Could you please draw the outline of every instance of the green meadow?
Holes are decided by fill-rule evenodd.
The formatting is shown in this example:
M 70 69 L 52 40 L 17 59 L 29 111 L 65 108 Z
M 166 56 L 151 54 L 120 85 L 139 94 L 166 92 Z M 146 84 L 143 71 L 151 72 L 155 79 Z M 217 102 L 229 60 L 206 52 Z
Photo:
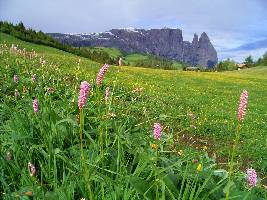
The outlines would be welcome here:
M 105 75 L 103 83 L 99 88 L 95 83 L 96 76 L 103 65 L 54 48 L 25 42 L 0 32 L 0 100 L 0 167 L 0 199 L 79 199 L 83 198 L 90 199 L 223 199 L 228 188 L 232 199 L 265 199 L 267 180 L 267 65 L 238 71 L 224 72 L 190 72 L 178 70 L 168 70 L 123 66 L 111 66 Z M 237 113 L 240 95 L 245 88 L 249 92 L 248 108 L 240 129 L 240 136 L 234 161 L 234 177 L 228 178 L 229 160 L 236 134 L 237 124 Z M 86 105 L 82 112 L 78 109 L 77 103 L 81 81 L 86 81 L 92 85 Z M 247 184 L 245 170 L 252 167 L 258 172 L 258 187 L 250 188 Z M 153 125 L 156 121 L 162 125 L 162 140 L 153 140 Z M 36 166 L 37 172 L 31 177 L 27 166 L 30 161 Z M 31 102 L 35 97 L 39 102 L 39 112 L 34 113 Z M 140 55 L 131 54 L 125 59 L 130 62 L 135 59 L 140 59 Z M 110 98 L 105 102 L 105 88 L 110 86 Z M 10 51 L 11 44 L 16 44 L 21 51 Z M 29 54 L 34 50 L 38 55 L 29 59 Z M 20 78 L 17 84 L 12 80 L 15 74 Z M 110 49 L 114 56 L 121 55 L 114 49 Z M 36 81 L 31 80 L 32 74 L 36 74 Z M 17 90 L 20 95 L 14 95 Z
M 83 47 L 91 51 L 94 51 L 99 53 L 103 52 L 108 54 L 112 59 L 118 60 L 119 57 L 123 58 L 123 62 L 127 64 L 129 66 L 135 67 L 136 65 L 140 64 L 145 67 L 145 63 L 149 63 L 150 66 L 146 66 L 146 68 L 160 68 L 178 70 L 183 70 L 181 69 L 186 65 L 175 61 L 165 60 L 163 61 L 162 58 L 158 58 L 154 56 L 150 56 L 145 54 L 137 53 L 126 53 L 116 48 L 102 47 L 93 47 L 87 48 L 89 47 Z M 164 66 L 163 62 L 168 64 L 168 66 Z M 160 64 L 161 66 L 158 65 Z

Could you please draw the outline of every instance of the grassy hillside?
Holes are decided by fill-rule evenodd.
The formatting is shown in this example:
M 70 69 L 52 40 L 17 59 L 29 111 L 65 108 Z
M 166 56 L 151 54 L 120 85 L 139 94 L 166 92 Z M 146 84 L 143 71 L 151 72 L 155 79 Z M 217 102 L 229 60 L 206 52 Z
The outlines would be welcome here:
M 137 54 L 131 54 L 127 56 L 126 57 L 126 61 L 129 61 L 127 62 L 133 63 L 139 60 L 143 60 L 148 58 L 148 56 L 146 55 L 139 54 L 135 53 Z
M 89 47 L 83 47 L 91 51 L 102 52 L 106 53 L 112 58 L 118 60 L 119 57 L 122 57 L 123 59 L 124 64 L 130 66 L 151 68 L 170 69 L 181 70 L 186 65 L 175 61 L 165 60 L 154 56 L 142 54 L 140 53 L 124 53 L 118 49 L 117 48 L 99 47 L 93 47 L 87 48 Z M 145 64 L 147 63 L 148 65 Z M 165 66 L 163 65 L 166 64 Z
M 228 179 L 219 179 L 226 176 L 224 171 L 217 172 L 216 176 L 213 170 L 220 168 L 228 169 L 227 164 L 237 125 L 237 111 L 240 94 L 244 88 L 249 91 L 249 101 L 247 113 L 241 127 L 236 159 L 238 160 L 235 170 L 239 169 L 234 178 L 235 183 L 231 195 L 239 195 L 241 199 L 248 194 L 252 199 L 264 199 L 266 195 L 262 185 L 266 180 L 267 162 L 267 139 L 266 135 L 267 125 L 267 70 L 265 66 L 239 71 L 220 73 L 204 73 L 129 67 L 110 67 L 100 88 L 95 85 L 95 78 L 101 66 L 97 63 L 56 49 L 24 42 L 0 32 L 0 44 L 6 43 L 8 47 L 0 46 L 0 80 L 1 84 L 0 97 L 0 144 L 1 156 L 0 189 L 9 195 L 9 198 L 21 197 L 30 191 L 39 198 L 58 199 L 78 199 L 90 194 L 91 189 L 98 199 L 162 199 L 165 194 L 167 199 L 189 198 L 194 199 L 216 199 L 224 197 L 223 189 L 226 185 Z M 85 80 L 93 84 L 89 99 L 83 115 L 78 114 L 77 102 L 80 82 Z M 250 167 L 256 168 L 260 176 L 263 180 L 256 189 L 247 189 L 244 171 Z M 10 53 L 9 48 L 13 42 L 28 51 L 34 49 L 38 54 L 37 58 L 29 59 L 22 53 Z M 163 131 L 161 141 L 155 141 L 152 136 L 153 125 L 156 121 L 161 123 Z M 28 175 L 27 162 L 35 163 L 38 168 L 38 174 L 32 177 Z M 32 111 L 32 100 L 35 96 L 39 102 L 39 114 Z M 105 104 L 104 95 L 107 86 L 111 88 L 111 96 L 109 102 Z M 14 73 L 20 76 L 17 84 L 13 81 Z M 31 81 L 31 74 L 36 74 L 36 82 Z M 79 127 L 81 127 L 83 137 L 79 139 Z M 80 159 L 80 151 L 84 153 L 85 159 Z M 218 185 L 218 191 L 209 192 Z M 40 63 L 41 55 L 46 62 Z M 15 89 L 21 94 L 14 96 Z M 80 139 L 84 146 L 80 148 Z M 79 121 L 83 117 L 85 122 Z
M 146 63 L 152 66 L 148 66 L 146 67 L 156 68 L 167 69 L 182 70 L 183 67 L 187 65 L 176 61 L 165 60 L 161 61 L 162 60 L 156 57 L 143 54 L 133 53 L 125 56 L 125 61 L 131 66 L 138 66 L 145 67 Z M 164 67 L 164 65 L 165 64 L 168 66 Z
M 94 48 L 90 48 L 90 49 L 98 51 L 103 51 L 109 54 L 112 58 L 117 59 L 118 57 L 122 57 L 123 55 L 123 54 L 120 50 L 116 48 L 100 47 L 92 47 Z

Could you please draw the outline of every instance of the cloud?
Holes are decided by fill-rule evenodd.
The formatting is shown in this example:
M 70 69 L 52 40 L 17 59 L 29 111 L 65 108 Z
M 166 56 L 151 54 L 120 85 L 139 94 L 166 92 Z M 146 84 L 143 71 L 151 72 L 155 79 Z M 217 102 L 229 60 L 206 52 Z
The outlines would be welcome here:
M 194 33 L 202 34 L 205 30 L 218 51 L 218 55 L 225 50 L 239 47 L 249 42 L 253 42 L 267 36 L 267 0 L 218 0 L 214 1 L 210 0 L 129 0 L 78 0 L 74 1 L 70 0 L 23 0 L 14 0 L 0 1 L 0 20 L 7 20 L 15 23 L 22 21 L 29 27 L 47 32 L 73 32 L 80 33 L 97 32 L 109 30 L 113 28 L 131 27 L 142 28 L 160 28 L 164 27 L 179 28 L 183 30 L 184 39 L 191 41 Z
M 255 61 L 259 58 L 266 52 L 267 52 L 267 48 L 257 48 L 259 49 L 247 50 L 239 50 L 227 51 L 223 51 L 219 54 L 219 58 L 220 60 L 224 60 L 229 58 L 241 63 L 242 62 L 244 62 L 244 59 L 249 56 L 252 56 L 253 60 Z
M 83 0 L 76 0 L 75 3 L 70 0 L 65 0 L 59 1 L 49 0 L 43 1 L 39 0 L 9 0 L 2 3 L 1 13 L 2 18 L 9 18 L 13 21 L 24 20 L 32 25 L 45 29 L 50 32 L 79 31 L 87 32 L 96 31 L 104 31 L 121 25 L 150 28 L 167 26 L 176 27 L 182 27 L 187 28 L 189 32 L 202 32 L 207 30 L 218 31 L 230 31 L 234 32 L 244 30 L 251 31 L 246 28 L 262 17 L 266 16 L 265 11 L 262 7 L 265 1 L 261 0 L 257 0 L 253 1 L 249 0 L 219 0 L 215 1 L 207 0 L 145 0 L 131 0 L 127 1 L 121 0 L 93 0 L 89 1 Z M 50 19 L 54 20 L 48 21 Z
M 263 48 L 267 48 L 267 38 L 260 40 L 259 41 L 251 42 L 244 44 L 236 48 L 235 50 L 253 50 Z

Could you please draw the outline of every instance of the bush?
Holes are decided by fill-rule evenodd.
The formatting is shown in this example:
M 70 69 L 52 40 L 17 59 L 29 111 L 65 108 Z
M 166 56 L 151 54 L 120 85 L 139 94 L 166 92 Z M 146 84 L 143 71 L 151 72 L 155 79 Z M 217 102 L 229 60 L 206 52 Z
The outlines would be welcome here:
M 259 57 L 258 61 L 254 64 L 258 66 L 260 65 L 267 66 L 267 52 L 265 52 L 263 56 L 260 58 Z
M 251 55 L 246 58 L 245 59 L 244 65 L 245 64 L 247 65 L 245 66 L 252 67 L 254 66 L 254 62 Z
M 218 63 L 216 68 L 218 72 L 219 71 L 230 71 L 237 70 L 237 63 L 236 65 L 235 61 L 228 59 L 223 61 L 222 61 Z

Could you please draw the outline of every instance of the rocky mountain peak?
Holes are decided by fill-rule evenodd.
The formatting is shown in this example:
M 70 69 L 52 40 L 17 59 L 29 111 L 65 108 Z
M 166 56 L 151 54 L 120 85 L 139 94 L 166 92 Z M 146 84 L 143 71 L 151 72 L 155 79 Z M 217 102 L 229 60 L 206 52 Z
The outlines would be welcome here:
M 195 32 L 192 42 L 192 46 L 196 48 L 197 48 L 198 42 L 198 36 Z
M 184 62 L 194 66 L 200 65 L 207 67 L 212 67 L 216 64 L 218 60 L 216 51 L 211 43 L 207 34 L 203 32 L 199 39 L 197 34 L 194 34 L 192 43 L 187 41 L 183 41 L 182 30 L 178 29 L 165 28 L 161 29 L 152 29 L 148 30 L 142 29 L 127 28 L 125 29 L 113 29 L 109 31 L 101 33 L 95 33 L 84 35 L 74 35 L 54 33 L 50 33 L 51 36 L 63 43 L 67 43 L 76 46 L 88 46 L 111 47 L 118 48 L 126 52 L 133 52 L 146 53 L 170 59 Z
M 205 40 L 210 41 L 208 36 L 206 32 L 203 32 L 200 37 L 200 40 Z

